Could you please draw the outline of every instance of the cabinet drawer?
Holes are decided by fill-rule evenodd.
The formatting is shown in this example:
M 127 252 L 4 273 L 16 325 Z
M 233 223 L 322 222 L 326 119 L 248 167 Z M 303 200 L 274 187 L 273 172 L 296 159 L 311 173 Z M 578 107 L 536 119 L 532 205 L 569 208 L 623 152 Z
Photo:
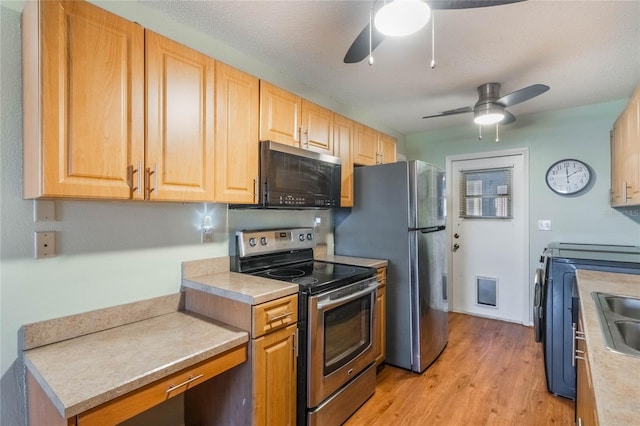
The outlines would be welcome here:
M 116 424 L 132 417 L 199 384 L 221 373 L 246 361 L 247 357 L 247 344 L 231 349 L 193 366 L 159 380 L 78 415 L 77 420 L 77 426 Z
M 254 306 L 252 316 L 252 329 L 251 334 L 253 339 L 267 333 L 287 326 L 297 322 L 298 304 L 298 295 L 294 294 L 280 299 Z

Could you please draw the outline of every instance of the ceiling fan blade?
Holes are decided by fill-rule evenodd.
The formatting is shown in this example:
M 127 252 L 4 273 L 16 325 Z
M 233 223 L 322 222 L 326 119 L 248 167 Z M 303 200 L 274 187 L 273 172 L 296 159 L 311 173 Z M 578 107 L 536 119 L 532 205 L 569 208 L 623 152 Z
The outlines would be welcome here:
M 498 124 L 505 125 L 510 124 L 516 121 L 516 117 L 513 114 L 506 110 L 503 110 L 503 112 L 505 116 L 501 122 Z
M 432 9 L 437 10 L 474 8 L 496 6 L 526 1 L 527 0 L 429 0 L 427 2 Z
M 438 117 L 454 115 L 458 114 L 474 112 L 472 107 L 461 107 L 463 108 L 459 108 L 442 112 L 442 113 L 422 117 L 423 119 L 427 118 L 431 118 Z
M 499 99 L 495 102 L 504 106 L 504 107 L 508 107 L 528 100 L 532 98 L 542 94 L 550 89 L 548 86 L 541 84 L 536 84 L 520 89 L 504 96 Z
M 369 32 L 370 24 L 367 24 L 364 29 L 360 32 L 348 50 L 344 58 L 344 63 L 357 63 L 368 57 L 370 51 L 369 48 Z M 371 51 L 375 50 L 378 45 L 384 40 L 385 36 L 377 30 L 374 25 L 371 35 Z

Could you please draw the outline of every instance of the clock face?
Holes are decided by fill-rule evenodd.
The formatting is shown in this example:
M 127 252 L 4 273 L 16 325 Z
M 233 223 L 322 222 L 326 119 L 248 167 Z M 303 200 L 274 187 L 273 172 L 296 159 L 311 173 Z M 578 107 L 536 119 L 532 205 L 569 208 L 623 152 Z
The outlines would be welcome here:
M 574 194 L 583 190 L 590 183 L 591 177 L 591 173 L 589 167 L 584 163 L 578 160 L 570 159 L 565 159 L 557 162 L 550 166 L 546 174 L 546 180 L 547 184 L 551 190 L 559 194 L 564 195 Z

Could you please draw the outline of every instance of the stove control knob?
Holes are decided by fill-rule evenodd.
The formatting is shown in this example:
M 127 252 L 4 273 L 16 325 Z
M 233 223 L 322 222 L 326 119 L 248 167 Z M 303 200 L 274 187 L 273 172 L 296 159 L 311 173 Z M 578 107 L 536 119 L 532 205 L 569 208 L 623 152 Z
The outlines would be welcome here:
M 260 243 L 262 246 L 266 246 L 268 242 L 268 241 L 267 237 L 261 237 L 260 239 Z
M 305 235 L 304 234 L 300 234 L 299 236 L 299 240 L 302 241 L 306 240 L 305 239 Z
M 306 239 L 310 241 L 311 240 L 313 239 L 313 235 L 310 233 L 309 232 L 306 236 Z
M 254 247 L 256 246 L 256 239 L 252 237 L 252 238 L 249 239 L 249 246 Z

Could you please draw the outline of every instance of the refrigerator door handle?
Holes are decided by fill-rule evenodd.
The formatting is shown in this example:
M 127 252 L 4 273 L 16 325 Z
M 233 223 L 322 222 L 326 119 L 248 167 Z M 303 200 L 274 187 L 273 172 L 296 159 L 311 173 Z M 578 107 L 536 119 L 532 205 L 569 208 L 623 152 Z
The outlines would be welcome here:
M 408 230 L 413 231 L 419 231 L 422 233 L 430 233 L 445 230 L 446 227 L 443 225 L 439 225 L 441 226 L 436 226 L 421 228 L 411 228 Z

